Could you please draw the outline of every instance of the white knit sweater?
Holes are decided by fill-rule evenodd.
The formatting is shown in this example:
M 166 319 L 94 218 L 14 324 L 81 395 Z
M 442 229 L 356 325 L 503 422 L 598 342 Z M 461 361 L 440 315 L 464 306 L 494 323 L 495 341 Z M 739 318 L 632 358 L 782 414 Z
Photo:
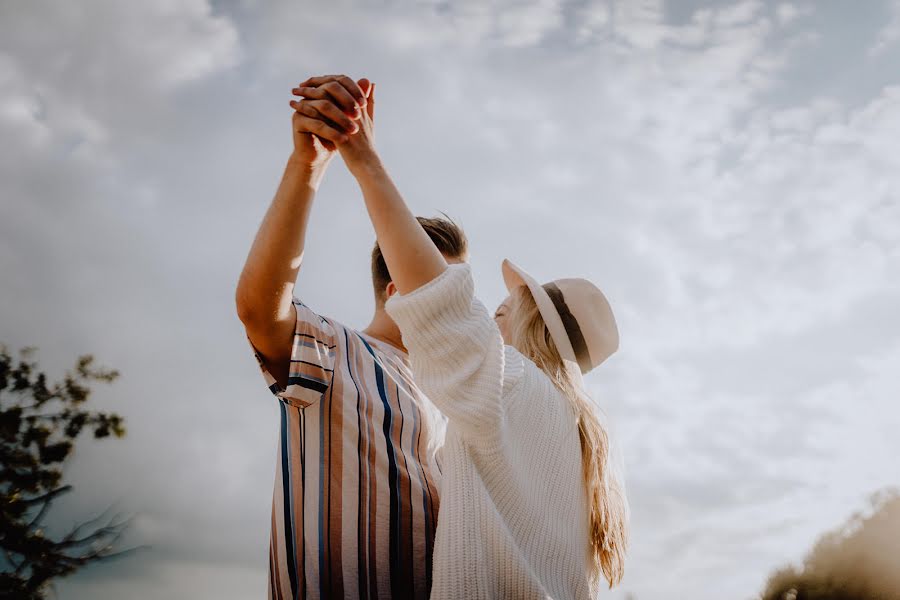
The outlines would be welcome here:
M 469 264 L 453 264 L 440 276 L 409 294 L 392 296 L 384 307 L 400 327 L 417 383 L 449 420 L 443 453 L 439 519 L 435 542 L 432 599 L 536 598 L 571 599 L 590 598 L 588 516 L 575 414 L 566 398 L 536 366 L 504 341 L 487 308 L 476 298 Z

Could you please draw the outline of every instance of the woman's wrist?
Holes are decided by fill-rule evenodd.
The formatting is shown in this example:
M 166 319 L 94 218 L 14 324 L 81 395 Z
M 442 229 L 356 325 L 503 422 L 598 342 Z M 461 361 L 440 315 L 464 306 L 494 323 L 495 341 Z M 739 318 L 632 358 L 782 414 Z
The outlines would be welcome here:
M 383 178 L 386 174 L 386 170 L 379 156 L 374 152 L 364 158 L 347 163 L 348 169 L 357 180 L 361 184 L 374 178 Z

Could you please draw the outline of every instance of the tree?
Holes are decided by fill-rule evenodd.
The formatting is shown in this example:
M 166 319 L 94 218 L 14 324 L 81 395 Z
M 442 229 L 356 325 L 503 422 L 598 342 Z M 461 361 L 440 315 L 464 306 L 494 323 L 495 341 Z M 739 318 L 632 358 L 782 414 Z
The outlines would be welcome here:
M 18 362 L 14 361 L 4 345 L 0 345 L 0 547 L 4 551 L 0 561 L 0 598 L 43 599 L 54 579 L 68 575 L 89 564 L 125 554 L 114 549 L 129 521 L 103 514 L 77 526 L 56 540 L 44 530 L 43 521 L 55 500 L 72 491 L 72 486 L 63 482 L 63 467 L 73 450 L 75 441 L 83 431 L 92 431 L 94 438 L 123 437 L 125 432 L 123 417 L 113 413 L 94 412 L 84 409 L 91 392 L 90 382 L 112 382 L 119 376 L 117 371 L 94 368 L 92 355 L 79 356 L 74 371 L 69 371 L 61 382 L 49 384 L 45 373 L 39 372 L 36 364 L 28 360 L 35 351 L 33 347 L 20 350 Z
M 871 499 L 872 512 L 868 516 L 856 514 L 843 526 L 822 536 L 805 559 L 801 568 L 790 567 L 782 568 L 771 575 L 761 600 L 900 600 L 900 493 L 896 490 L 885 490 L 874 495 Z

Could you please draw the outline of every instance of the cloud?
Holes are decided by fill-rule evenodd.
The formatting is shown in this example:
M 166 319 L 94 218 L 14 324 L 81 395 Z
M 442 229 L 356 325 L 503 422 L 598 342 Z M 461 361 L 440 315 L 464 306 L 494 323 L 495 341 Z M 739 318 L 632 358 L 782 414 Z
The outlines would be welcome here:
M 840 16 L 808 3 L 721 2 L 698 5 L 645 2 L 441 2 L 385 6 L 340 2 L 309 8 L 292 4 L 214 3 L 28 5 L 0 18 L 0 131 L 7 140 L 0 159 L 0 265 L 10 276 L 0 303 L 5 343 L 40 345 L 40 361 L 57 371 L 88 350 L 124 376 L 96 394 L 98 405 L 125 413 L 130 432 L 125 441 L 82 445 L 70 472 L 77 492 L 59 512 L 59 527 L 115 500 L 138 515 L 132 538 L 152 545 L 139 564 L 122 561 L 61 583 L 62 597 L 117 597 L 126 588 L 142 597 L 246 597 L 263 589 L 277 418 L 275 402 L 264 386 L 231 305 L 236 278 L 290 151 L 289 88 L 307 76 L 340 71 L 379 82 L 377 144 L 400 189 L 420 215 L 445 210 L 469 233 L 479 294 L 491 305 L 504 297 L 499 260 L 509 256 L 541 279 L 580 274 L 598 282 L 612 301 L 622 333 L 622 349 L 587 380 L 611 420 L 623 451 L 635 526 L 625 591 L 643 598 L 751 594 L 771 568 L 802 554 L 816 536 L 858 506 L 869 492 L 890 481 L 897 419 L 898 289 L 900 242 L 896 139 L 900 99 L 890 53 L 881 50 L 859 70 L 878 28 L 844 35 Z M 298 292 L 310 305 L 351 325 L 364 326 L 371 310 L 367 257 L 373 238 L 355 183 L 336 159 L 318 195 Z M 822 55 L 838 66 L 821 76 Z
M 868 53 L 870 57 L 875 57 L 881 55 L 889 48 L 896 44 L 900 37 L 900 2 L 894 0 L 889 2 L 887 10 L 888 14 L 887 22 L 883 26 L 881 30 L 877 33 L 875 42 L 869 48 Z

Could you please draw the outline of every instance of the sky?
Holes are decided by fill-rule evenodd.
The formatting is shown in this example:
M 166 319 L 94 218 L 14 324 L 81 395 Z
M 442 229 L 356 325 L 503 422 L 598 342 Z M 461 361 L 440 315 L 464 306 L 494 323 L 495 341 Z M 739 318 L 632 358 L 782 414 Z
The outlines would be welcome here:
M 54 509 L 51 526 L 61 530 L 110 506 L 135 517 L 125 542 L 147 548 L 127 558 L 84 570 L 56 586 L 61 599 L 243 599 L 265 595 L 268 533 L 278 428 L 277 400 L 267 390 L 235 312 L 234 291 L 241 268 L 291 152 L 291 88 L 308 76 L 341 73 L 377 83 L 376 145 L 392 177 L 417 215 L 450 214 L 468 233 L 478 294 L 492 308 L 505 297 L 499 263 L 508 257 L 539 279 L 586 276 L 605 290 L 620 326 L 621 349 L 586 379 L 623 451 L 633 521 L 624 583 L 605 598 L 754 598 L 773 569 L 800 560 L 819 535 L 865 507 L 872 492 L 900 484 L 900 314 L 900 3 L 616 0 L 248 2 L 238 0 L 3 2 L 0 7 L 0 342 L 12 349 L 37 345 L 37 360 L 51 376 L 61 376 L 84 353 L 122 376 L 95 389 L 92 406 L 122 413 L 129 431 L 125 440 L 81 441 L 66 474 L 76 491 Z M 321 313 L 362 329 L 373 311 L 368 259 L 374 237 L 356 183 L 336 157 L 317 195 L 295 295 Z

